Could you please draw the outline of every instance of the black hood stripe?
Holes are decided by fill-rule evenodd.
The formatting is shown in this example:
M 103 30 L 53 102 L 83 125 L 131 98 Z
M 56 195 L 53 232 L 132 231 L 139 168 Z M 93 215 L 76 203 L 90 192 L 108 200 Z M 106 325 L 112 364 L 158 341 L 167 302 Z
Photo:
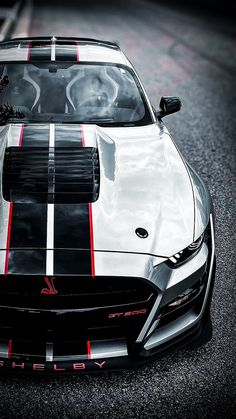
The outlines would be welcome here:
M 46 275 L 46 249 L 16 249 L 12 250 L 11 248 L 10 252 L 9 263 L 9 274 L 20 275 Z
M 46 230 L 47 208 L 47 204 L 23 204 L 19 203 L 13 205 L 12 216 L 11 239 L 10 245 L 12 249 L 33 248 L 40 248 L 38 249 L 46 248 Z
M 33 126 L 25 125 L 24 132 L 22 140 L 23 140 L 23 146 L 26 147 L 44 147 L 48 148 L 49 146 L 49 123 L 48 125 L 40 126 L 42 125 L 37 125 Z
M 93 234 L 92 204 L 40 204 L 10 203 L 9 210 L 8 235 L 8 239 L 6 255 L 5 273 L 19 274 L 24 275 L 61 275 L 65 274 L 72 275 L 83 275 L 95 277 Z M 67 128 L 60 125 L 51 124 L 51 131 L 54 130 L 55 150 L 60 147 L 71 147 L 86 146 L 86 136 L 82 127 L 75 126 L 71 127 L 69 133 Z M 27 125 L 22 128 L 19 143 L 20 146 L 26 146 L 47 147 L 49 150 L 50 126 L 37 126 L 33 127 Z M 49 205 L 53 208 L 52 229 L 48 228 L 48 219 Z M 49 229 L 53 235 L 53 240 L 48 240 Z M 51 265 L 50 272 L 47 272 L 47 266 Z M 48 246 L 49 241 L 53 246 Z
M 52 43 L 47 42 L 43 41 L 33 41 L 29 42 L 28 46 L 27 57 L 27 61 L 33 62 L 36 61 L 64 61 L 79 62 L 79 49 L 78 42 L 76 42 L 66 45 L 63 41 L 59 41 L 52 39 Z
M 78 48 L 76 44 L 76 43 L 68 45 L 63 44 L 63 41 L 56 41 L 56 61 L 72 61 L 74 62 L 79 61 L 78 58 Z
M 13 208 L 12 217 L 11 240 L 9 259 L 9 273 L 22 275 L 35 274 L 46 275 L 46 236 L 47 214 L 47 204 L 14 204 Z
M 54 212 L 54 274 L 76 274 L 91 275 L 91 261 L 90 238 L 89 208 L 88 204 L 76 204 L 60 205 L 56 204 Z M 61 248 L 65 248 L 67 247 L 73 250 L 58 250 Z M 78 248 L 88 249 L 84 251 L 78 250 L 76 249 Z
M 38 61 L 51 61 L 51 45 L 47 45 L 49 44 L 44 42 L 39 41 L 35 40 L 37 41 L 31 41 L 28 46 L 27 60 L 31 62 Z
M 83 135 L 82 124 L 79 128 L 79 126 L 71 126 L 68 132 L 68 126 L 63 126 L 56 125 L 55 128 L 55 148 L 61 147 L 65 147 L 69 148 L 74 147 L 82 147 L 83 145 Z
M 82 275 L 87 275 L 91 276 L 93 272 L 91 261 L 91 248 L 90 225 L 91 218 L 90 213 L 89 204 L 55 204 L 54 211 L 54 274 L 67 274 L 71 275 L 75 274 Z M 79 131 L 78 128 L 71 130 L 68 136 L 68 127 L 66 131 L 63 127 L 56 126 L 55 135 L 55 140 L 56 148 L 61 147 L 72 147 L 85 146 L 85 137 L 82 125 L 81 125 Z M 66 248 L 67 246 L 71 250 L 60 250 L 60 248 Z M 79 248 L 86 249 L 84 250 L 76 250 Z
M 11 221 L 9 229 L 8 247 L 9 251 L 7 264 L 5 264 L 5 273 L 32 274 L 45 274 L 46 268 L 46 236 L 47 214 L 47 204 L 38 204 L 10 203 L 11 213 Z M 49 147 L 49 127 L 32 127 L 26 125 L 22 125 L 19 142 L 19 146 L 45 146 Z M 10 212 L 9 217 L 10 220 Z

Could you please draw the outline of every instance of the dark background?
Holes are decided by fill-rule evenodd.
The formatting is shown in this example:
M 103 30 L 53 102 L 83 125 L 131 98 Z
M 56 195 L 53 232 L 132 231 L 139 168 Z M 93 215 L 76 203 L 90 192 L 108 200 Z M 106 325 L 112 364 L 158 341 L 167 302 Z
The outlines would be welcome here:
M 235 16 L 235 2 L 232 0 L 221 1 L 211 0 L 177 0 L 179 1 L 171 0 L 152 0 L 153 3 L 161 4 L 173 7 L 174 8 L 190 8 L 195 11 L 199 11 L 208 12 L 214 15 L 218 14 L 227 16 L 233 19 Z
M 101 375 L 43 377 L 39 376 L 0 376 L 0 414 L 2 418 L 21 417 L 103 418 L 107 417 L 208 418 L 222 418 L 235 417 L 235 377 L 235 342 L 235 266 L 235 192 L 236 80 L 236 53 L 235 42 L 236 26 L 233 17 L 233 6 L 231 2 L 202 1 L 177 2 L 165 1 L 117 0 L 93 2 L 89 1 L 39 1 L 35 4 L 31 27 L 31 35 L 57 35 L 98 37 L 107 40 L 118 40 L 122 48 L 134 64 L 142 79 L 154 106 L 158 106 L 160 95 L 179 95 L 183 102 L 181 113 L 166 117 L 164 121 L 175 139 L 182 153 L 207 183 L 214 201 L 216 216 L 216 237 L 217 271 L 211 311 L 214 337 L 207 344 L 194 350 L 186 349 L 168 354 L 161 359 L 139 370 L 117 372 Z

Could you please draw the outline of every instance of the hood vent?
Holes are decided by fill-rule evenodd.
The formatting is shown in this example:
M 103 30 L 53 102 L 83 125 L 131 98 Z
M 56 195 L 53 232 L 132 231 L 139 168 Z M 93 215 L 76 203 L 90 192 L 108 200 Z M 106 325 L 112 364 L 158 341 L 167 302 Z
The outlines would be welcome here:
M 18 203 L 87 203 L 96 201 L 98 199 L 100 174 L 99 169 L 99 165 L 98 152 L 96 148 L 88 147 L 60 147 L 54 148 L 32 147 L 8 147 L 5 152 L 3 172 L 3 196 L 5 200 Z

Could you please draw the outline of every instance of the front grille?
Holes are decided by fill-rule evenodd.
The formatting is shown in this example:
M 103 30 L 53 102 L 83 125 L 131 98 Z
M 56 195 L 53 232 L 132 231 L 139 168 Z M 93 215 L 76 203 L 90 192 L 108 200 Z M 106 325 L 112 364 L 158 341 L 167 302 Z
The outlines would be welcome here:
M 0 283 L 0 337 L 7 339 L 20 340 L 36 340 L 40 342 L 69 342 L 77 340 L 82 342 L 98 340 L 126 338 L 128 345 L 132 346 L 153 306 L 157 295 L 156 288 L 146 280 L 138 278 L 112 277 L 114 278 L 100 277 L 93 278 L 89 277 L 57 277 L 54 282 L 55 288 L 59 290 L 57 295 L 40 295 L 40 291 L 45 285 L 42 277 L 33 277 L 29 278 L 10 275 L 4 279 L 2 276 Z
M 99 162 L 97 149 L 92 147 L 72 147 L 68 148 L 64 147 L 53 148 L 39 147 L 7 147 L 5 153 L 3 172 L 3 195 L 5 200 L 17 203 L 84 203 L 93 202 L 98 199 L 99 187 Z
M 26 307 L 36 309 L 46 309 L 50 310 L 65 309 L 80 309 L 100 307 L 108 307 L 132 304 L 136 304 L 148 302 L 155 295 L 155 290 L 143 280 L 134 278 L 124 277 L 99 277 L 93 278 L 88 276 L 84 277 L 68 276 L 58 276 L 53 278 L 53 284 L 58 294 L 52 295 L 41 294 L 42 290 L 47 286 L 45 282 L 45 277 L 41 276 L 31 276 L 9 275 L 0 277 L 0 306 L 19 307 Z

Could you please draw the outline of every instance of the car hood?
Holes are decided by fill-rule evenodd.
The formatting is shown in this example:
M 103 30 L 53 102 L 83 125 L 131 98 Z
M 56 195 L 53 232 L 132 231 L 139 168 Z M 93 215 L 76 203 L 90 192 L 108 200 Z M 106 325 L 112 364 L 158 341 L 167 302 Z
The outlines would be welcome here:
M 101 172 L 100 192 L 98 201 L 93 204 L 94 210 L 94 226 L 95 248 L 100 249 L 112 249 L 118 251 L 145 253 L 165 257 L 171 256 L 188 245 L 193 241 L 194 221 L 194 203 L 192 186 L 186 165 L 165 127 L 156 124 L 151 126 L 110 129 L 97 129 Z M 145 238 L 139 237 L 135 231 L 139 228 L 145 229 L 149 235 Z
M 3 196 L 1 175 L 0 239 L 1 243 L 1 258 L 0 269 L 4 271 L 5 252 L 8 247 L 31 252 L 38 249 L 38 255 L 48 250 L 60 249 L 60 260 L 67 250 L 93 250 L 97 259 L 104 253 L 120 254 L 151 255 L 156 259 L 169 257 L 190 244 L 194 237 L 194 215 L 195 207 L 192 181 L 185 163 L 165 127 L 159 124 L 142 127 L 104 128 L 93 125 L 83 125 L 83 135 L 84 147 L 94 147 L 98 149 L 100 170 L 99 193 L 98 199 L 89 205 L 89 213 L 87 221 L 83 221 L 85 204 L 55 204 L 55 213 L 53 231 L 54 237 L 60 236 L 60 240 L 52 240 L 42 239 L 42 235 L 46 236 L 48 231 L 47 204 L 13 203 L 13 217 L 9 226 L 9 204 Z M 6 147 L 17 146 L 22 140 L 22 124 L 15 124 L 0 128 L 0 165 L 2 175 L 5 151 Z M 39 145 L 48 147 L 49 124 L 33 124 L 25 126 L 22 147 Z M 55 129 L 56 137 L 60 135 L 63 147 L 72 138 L 75 145 L 76 138 L 81 138 L 81 125 L 58 124 Z M 107 263 L 107 257 L 100 262 L 96 262 L 98 266 Z M 18 221 L 18 230 L 9 232 Z M 77 236 L 77 224 L 80 230 Z M 19 250 L 16 256 L 20 258 Z

